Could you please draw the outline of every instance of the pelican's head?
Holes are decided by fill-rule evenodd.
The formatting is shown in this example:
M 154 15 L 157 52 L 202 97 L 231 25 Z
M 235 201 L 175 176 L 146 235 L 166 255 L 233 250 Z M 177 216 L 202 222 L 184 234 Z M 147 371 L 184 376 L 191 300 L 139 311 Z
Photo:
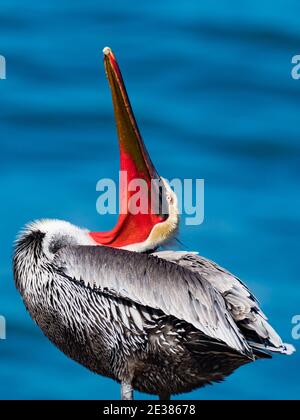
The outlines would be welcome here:
M 121 174 L 126 174 L 126 178 L 121 178 L 120 215 L 116 226 L 110 232 L 93 232 L 89 234 L 97 244 L 139 251 L 144 251 L 156 248 L 173 237 L 177 231 L 179 220 L 176 196 L 165 179 L 159 177 L 146 149 L 138 128 L 132 109 L 118 63 L 110 48 L 106 47 L 103 51 L 105 68 L 111 90 L 120 149 L 120 166 Z M 132 214 L 128 203 L 136 191 L 130 191 L 129 185 L 132 181 L 138 179 L 145 181 L 148 187 L 146 192 L 140 191 L 144 209 L 148 211 Z
M 68 222 L 54 219 L 43 219 L 27 224 L 20 233 L 15 243 L 15 247 L 13 260 L 14 272 L 14 277 L 17 287 L 23 291 L 28 290 L 33 287 L 37 279 L 40 279 L 41 272 L 49 274 L 53 268 L 53 261 L 56 253 L 62 248 L 66 246 L 95 245 L 87 230 L 78 227 Z M 48 277 L 45 275 L 44 280 Z
M 25 256 L 32 255 L 32 265 L 36 260 L 43 264 L 46 261 L 51 262 L 53 259 L 57 251 L 65 246 L 96 245 L 96 244 L 90 236 L 88 229 L 81 228 L 66 221 L 55 219 L 41 219 L 27 224 L 24 229 L 20 232 L 15 244 L 15 256 L 21 260 L 25 260 Z

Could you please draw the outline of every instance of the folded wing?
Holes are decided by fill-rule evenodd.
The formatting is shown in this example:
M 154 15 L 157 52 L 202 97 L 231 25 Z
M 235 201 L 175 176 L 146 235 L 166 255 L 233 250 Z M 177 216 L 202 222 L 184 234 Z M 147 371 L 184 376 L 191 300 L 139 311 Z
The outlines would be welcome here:
M 153 254 L 158 257 L 167 260 L 198 274 L 201 278 L 209 283 L 223 296 L 227 309 L 241 330 L 242 330 L 250 345 L 258 349 L 289 354 L 294 351 L 294 347 L 288 344 L 284 344 L 279 336 L 269 323 L 267 318 L 260 308 L 257 300 L 245 285 L 236 277 L 226 270 L 222 268 L 215 263 L 194 253 L 179 251 L 163 251 Z
M 184 320 L 208 336 L 224 343 L 228 346 L 251 358 L 252 351 L 245 338 L 241 332 L 228 308 L 222 295 L 207 279 L 196 272 L 179 264 L 175 264 L 171 261 L 151 255 L 143 254 L 101 246 L 99 247 L 77 246 L 63 248 L 56 254 L 55 261 L 58 272 L 70 280 L 79 282 L 84 286 L 98 292 L 128 300 L 142 306 L 160 310 L 167 315 L 171 315 L 179 319 Z

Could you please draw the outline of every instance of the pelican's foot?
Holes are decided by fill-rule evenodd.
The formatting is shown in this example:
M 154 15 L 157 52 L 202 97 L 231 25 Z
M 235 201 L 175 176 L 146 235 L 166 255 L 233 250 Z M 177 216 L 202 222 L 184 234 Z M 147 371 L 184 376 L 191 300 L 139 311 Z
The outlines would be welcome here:
M 133 389 L 131 383 L 125 382 L 121 382 L 121 399 L 124 400 L 133 400 Z

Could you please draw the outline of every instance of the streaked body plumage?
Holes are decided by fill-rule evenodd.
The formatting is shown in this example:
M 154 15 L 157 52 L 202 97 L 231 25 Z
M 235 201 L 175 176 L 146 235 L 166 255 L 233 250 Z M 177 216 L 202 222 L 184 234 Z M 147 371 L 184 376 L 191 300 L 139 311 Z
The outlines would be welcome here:
M 244 303 L 244 317 L 239 313 L 240 321 L 235 321 L 236 309 L 230 296 L 228 284 L 239 281 L 213 263 L 192 254 L 179 252 L 157 252 L 153 254 L 146 254 L 100 246 L 83 243 L 85 232 L 65 222 L 43 221 L 29 226 L 17 242 L 14 260 L 15 282 L 32 317 L 50 340 L 68 356 L 95 372 L 122 382 L 129 380 L 135 389 L 152 394 L 166 395 L 184 392 L 223 379 L 236 368 L 259 357 L 268 357 L 258 349 L 261 344 L 278 351 L 287 351 L 280 339 L 263 317 L 265 331 L 261 335 L 261 328 L 253 335 L 249 329 L 250 345 L 247 339 L 247 329 L 240 328 L 245 319 L 254 321 L 249 307 L 253 308 L 257 318 L 261 316 L 253 295 L 244 293 L 247 289 L 241 284 L 240 312 Z M 221 292 L 218 288 L 226 286 L 225 276 L 227 279 L 227 290 Z M 50 239 L 46 234 L 45 226 L 51 233 Z

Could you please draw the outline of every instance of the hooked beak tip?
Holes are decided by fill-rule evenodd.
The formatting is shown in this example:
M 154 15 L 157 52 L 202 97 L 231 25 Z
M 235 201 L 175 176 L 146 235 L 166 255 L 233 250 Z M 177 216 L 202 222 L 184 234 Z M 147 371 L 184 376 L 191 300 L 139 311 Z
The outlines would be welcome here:
M 112 51 L 110 47 L 105 47 L 103 50 L 103 54 L 106 56 L 110 56 L 108 55 L 112 54 Z
M 107 59 L 114 67 L 116 63 L 116 59 L 113 53 L 111 48 L 109 47 L 105 47 L 103 50 L 104 58 L 105 62 Z

